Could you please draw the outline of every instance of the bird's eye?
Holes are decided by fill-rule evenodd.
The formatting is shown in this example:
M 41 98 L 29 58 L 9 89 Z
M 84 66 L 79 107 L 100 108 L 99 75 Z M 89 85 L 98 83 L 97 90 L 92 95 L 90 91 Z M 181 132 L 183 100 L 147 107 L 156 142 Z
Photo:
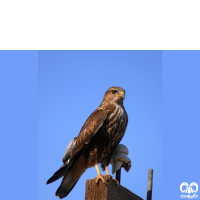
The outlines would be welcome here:
M 114 93 L 118 93 L 117 92 L 116 90 L 112 90 L 113 95 Z

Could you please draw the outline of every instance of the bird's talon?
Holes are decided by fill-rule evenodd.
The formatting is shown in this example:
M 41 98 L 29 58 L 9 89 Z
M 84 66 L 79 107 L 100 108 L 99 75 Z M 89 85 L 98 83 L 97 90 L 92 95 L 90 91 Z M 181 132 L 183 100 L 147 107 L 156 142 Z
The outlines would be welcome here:
M 102 175 L 100 173 L 96 178 L 96 183 L 97 185 L 100 179 L 102 180 L 105 185 L 106 183 Z
M 115 181 L 117 186 L 119 186 L 119 182 L 116 178 L 115 180 L 111 175 L 111 179 Z

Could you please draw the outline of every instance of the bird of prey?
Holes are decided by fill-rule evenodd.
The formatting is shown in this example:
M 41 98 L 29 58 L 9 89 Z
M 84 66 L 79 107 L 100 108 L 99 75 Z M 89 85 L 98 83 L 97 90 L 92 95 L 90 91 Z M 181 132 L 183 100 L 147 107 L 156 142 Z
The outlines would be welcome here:
M 116 147 L 119 143 L 124 135 L 127 126 L 128 120 L 128 116 L 123 105 L 123 101 L 125 97 L 125 90 L 119 87 L 112 87 L 107 90 L 105 94 L 102 102 L 98 108 L 91 114 L 84 124 L 78 136 L 71 141 L 67 147 L 62 161 L 64 163 L 59 170 L 55 172 L 51 178 L 47 182 L 47 184 L 51 183 L 62 177 L 63 177 L 61 184 L 57 190 L 56 195 L 61 199 L 67 196 L 73 188 L 83 173 L 90 167 L 95 166 L 98 175 L 96 180 L 97 184 L 100 179 L 105 183 L 104 179 L 100 172 L 98 167 L 98 163 L 101 163 L 103 170 L 106 170 L 106 174 L 109 175 L 107 166 L 109 165 L 111 158 Z

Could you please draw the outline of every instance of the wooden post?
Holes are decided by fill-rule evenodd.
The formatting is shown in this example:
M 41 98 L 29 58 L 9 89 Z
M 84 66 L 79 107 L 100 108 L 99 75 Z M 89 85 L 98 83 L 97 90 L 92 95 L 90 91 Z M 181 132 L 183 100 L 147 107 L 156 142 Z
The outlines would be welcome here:
M 109 177 L 110 176 L 105 175 L 104 177 L 103 175 L 104 180 L 108 183 L 107 184 L 106 186 L 102 181 L 103 180 L 99 180 L 99 184 L 97 186 L 96 181 L 96 177 L 95 179 L 91 179 L 86 181 L 86 187 L 85 200 L 143 200 L 142 198 L 133 193 L 127 189 L 120 185 L 118 186 L 114 180 Z
M 149 169 L 148 174 L 148 178 L 147 193 L 147 200 L 151 200 L 152 198 L 152 191 L 153 177 L 153 169 Z

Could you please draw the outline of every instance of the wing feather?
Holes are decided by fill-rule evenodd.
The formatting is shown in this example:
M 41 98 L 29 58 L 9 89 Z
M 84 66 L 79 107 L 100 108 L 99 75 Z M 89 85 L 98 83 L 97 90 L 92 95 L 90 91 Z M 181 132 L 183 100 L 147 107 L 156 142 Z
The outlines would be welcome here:
M 81 130 L 73 145 L 71 152 L 71 156 L 67 162 L 57 171 L 54 174 L 47 182 L 47 184 L 53 182 L 63 176 L 66 176 L 70 171 L 73 166 L 79 159 L 83 153 L 87 148 L 91 139 L 98 131 L 103 124 L 107 117 L 107 111 L 101 108 L 98 108 L 92 113 L 86 121 Z
M 89 144 L 89 143 L 91 139 L 98 131 L 103 124 L 105 120 L 107 117 L 107 111 L 103 109 L 99 109 L 99 108 L 92 113 L 86 121 L 81 130 L 76 140 L 76 142 L 72 150 L 72 156 L 77 152 L 81 150 L 84 146 L 85 144 Z

